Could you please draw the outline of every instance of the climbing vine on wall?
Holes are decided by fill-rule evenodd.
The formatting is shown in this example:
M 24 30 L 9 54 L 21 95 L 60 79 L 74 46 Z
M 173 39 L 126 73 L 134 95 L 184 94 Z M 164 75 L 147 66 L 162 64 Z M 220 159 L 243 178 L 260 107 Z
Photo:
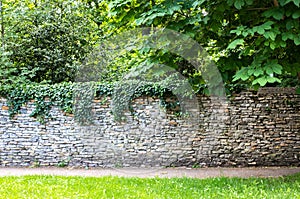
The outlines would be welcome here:
M 118 102 L 113 104 L 113 112 L 116 120 L 121 120 L 122 112 L 131 106 L 129 102 L 133 99 L 143 95 L 160 97 L 163 100 L 166 95 L 170 95 L 172 93 L 167 89 L 162 87 L 157 84 L 140 83 L 136 88 L 133 93 L 127 92 L 127 95 L 120 93 L 114 95 L 114 92 L 119 92 L 117 84 L 87 83 L 71 83 L 65 82 L 63 83 L 55 84 L 51 85 L 47 84 L 43 85 L 39 84 L 27 84 L 3 86 L 0 87 L 0 96 L 1 96 L 7 99 L 7 103 L 9 107 L 9 113 L 11 118 L 18 114 L 22 106 L 31 101 L 33 101 L 35 108 L 30 116 L 37 118 L 41 122 L 45 122 L 51 118 L 50 111 L 52 106 L 56 106 L 66 113 L 70 114 L 75 113 L 75 119 L 79 124 L 88 125 L 93 123 L 92 118 L 92 100 L 104 96 L 113 96 L 113 101 Z M 163 105 L 167 108 L 168 104 L 163 101 Z M 126 88 L 122 87 L 122 88 L 126 94 Z
M 18 113 L 21 107 L 30 101 L 34 101 L 35 108 L 31 114 L 31 116 L 35 117 L 41 121 L 50 118 L 49 112 L 52 106 L 59 106 L 64 112 L 68 113 L 72 113 L 73 96 L 72 95 L 74 84 L 70 83 L 60 83 L 62 84 L 46 85 L 30 84 L 12 85 L 6 86 L 1 88 L 0 94 L 7 99 L 7 103 L 9 107 L 9 113 L 11 117 Z

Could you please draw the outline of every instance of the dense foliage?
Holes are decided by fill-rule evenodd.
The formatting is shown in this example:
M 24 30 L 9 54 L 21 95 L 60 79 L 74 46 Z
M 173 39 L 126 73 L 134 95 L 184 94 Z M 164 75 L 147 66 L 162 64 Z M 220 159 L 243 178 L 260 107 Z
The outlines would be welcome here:
M 12 66 L 13 71 L 7 72 L 3 74 L 5 78 L 9 78 L 13 76 L 20 76 L 24 79 L 31 82 L 36 82 L 55 83 L 74 80 L 74 74 L 78 66 L 88 52 L 91 50 L 93 42 L 95 42 L 95 35 L 97 31 L 97 27 L 90 19 L 85 17 L 84 13 L 85 11 L 83 5 L 72 1 L 49 0 L 37 1 L 2 1 L 3 16 L 2 14 L 3 21 L 2 25 L 5 29 L 4 42 L 3 47 Z M 1 66 L 1 70 L 5 70 L 7 66 Z
M 76 71 L 81 67 L 84 59 L 108 39 L 125 31 L 146 27 L 171 29 L 187 35 L 203 46 L 217 66 L 221 73 L 228 92 L 236 91 L 242 89 L 257 89 L 264 86 L 299 86 L 300 76 L 300 57 L 298 53 L 300 49 L 300 0 L 265 0 L 261 1 L 247 0 L 216 0 L 212 1 L 198 0 L 151 0 L 147 1 L 125 0 L 1 0 L 1 48 L 0 71 L 0 87 L 2 95 L 6 95 L 10 99 L 14 99 L 12 113 L 16 111 L 20 105 L 31 98 L 37 99 L 43 109 L 36 112 L 43 112 L 51 103 L 42 102 L 46 96 L 57 100 L 61 99 L 61 106 L 70 103 L 66 93 L 61 95 L 61 85 L 72 85 L 66 82 L 76 82 Z M 201 73 L 186 60 L 179 56 L 163 49 L 152 49 L 147 46 L 143 48 L 131 49 L 117 57 L 111 62 L 101 67 L 101 83 L 113 84 L 121 80 L 128 71 L 135 68 L 142 68 L 139 73 L 143 73 L 149 65 L 166 65 L 176 70 L 185 77 L 196 91 L 207 93 L 207 85 Z M 36 84 L 49 84 L 38 90 Z M 157 82 L 163 84 L 172 80 L 162 77 L 165 81 Z M 33 93 L 27 92 L 29 87 L 36 89 Z M 164 74 L 158 67 L 158 75 Z M 54 83 L 63 83 L 56 87 Z
M 297 84 L 297 75 L 300 71 L 300 62 L 298 54 L 300 42 L 299 21 L 300 16 L 299 1 L 295 0 L 253 1 L 254 0 L 201 1 L 143 1 L 139 3 L 129 0 L 126 1 L 114 0 L 110 1 L 107 20 L 109 25 L 105 24 L 109 32 L 118 32 L 124 29 L 147 26 L 164 27 L 179 31 L 189 35 L 206 48 L 218 66 L 223 75 L 224 82 L 230 85 L 237 86 L 244 84 L 248 87 L 258 88 L 260 86 L 293 86 Z M 177 63 L 178 67 L 186 67 L 179 58 Z M 163 61 L 170 61 L 164 53 L 162 56 L 158 53 L 160 57 L 163 57 Z
M 145 84 L 136 89 L 132 95 L 123 96 L 115 94 L 117 85 L 106 83 L 78 83 L 64 82 L 57 84 L 24 84 L 2 87 L 0 91 L 0 96 L 6 96 L 8 106 L 10 107 L 9 112 L 11 117 L 18 113 L 23 105 L 32 100 L 35 105 L 35 108 L 31 114 L 31 116 L 36 117 L 41 123 L 51 119 L 50 110 L 53 105 L 58 107 L 67 114 L 74 114 L 76 121 L 82 124 L 88 124 L 92 122 L 93 116 L 91 112 L 92 108 L 92 99 L 102 99 L 104 103 L 107 97 L 112 97 L 113 101 L 117 102 L 113 108 L 112 112 L 117 120 L 121 120 L 123 116 L 123 111 L 129 106 L 128 102 L 137 97 L 144 95 L 162 98 L 162 106 L 167 108 L 173 105 L 172 102 L 166 102 L 164 98 L 172 93 L 158 84 Z
M 14 76 L 30 82 L 43 82 L 54 83 L 66 81 L 74 81 L 74 73 L 93 46 L 104 39 L 124 31 L 140 27 L 160 27 L 167 28 L 187 34 L 205 47 L 214 60 L 222 73 L 225 83 L 229 85 L 239 85 L 244 84 L 248 87 L 270 86 L 293 86 L 297 84 L 297 74 L 300 70 L 300 59 L 297 55 L 300 43 L 299 21 L 300 15 L 299 0 L 275 0 L 255 1 L 251 0 L 203 1 L 180 0 L 172 1 L 165 0 L 147 1 L 123 0 L 85 0 L 70 1 L 28 0 L 16 1 L 2 0 L 1 19 L 2 39 L 1 80 L 6 80 Z M 161 50 L 145 49 L 138 49 L 118 58 L 115 62 L 108 66 L 107 80 L 117 81 L 127 69 L 138 66 L 142 61 L 159 62 L 166 64 L 176 69 L 189 78 L 193 85 L 205 84 L 201 79 L 200 75 L 184 60 L 177 56 Z

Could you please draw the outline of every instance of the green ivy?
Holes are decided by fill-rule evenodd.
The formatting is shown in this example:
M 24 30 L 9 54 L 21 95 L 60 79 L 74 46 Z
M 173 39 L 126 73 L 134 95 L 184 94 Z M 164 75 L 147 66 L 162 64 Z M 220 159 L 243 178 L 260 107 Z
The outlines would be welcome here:
M 141 83 L 134 91 L 131 95 L 126 95 L 126 91 L 129 91 L 122 85 L 122 93 L 118 93 L 114 95 L 114 92 L 118 92 L 118 88 L 117 84 L 91 83 L 77 83 L 66 82 L 62 83 L 50 85 L 48 84 L 43 85 L 37 84 L 5 85 L 0 85 L 0 96 L 7 98 L 7 103 L 9 107 L 9 113 L 11 118 L 18 114 L 22 106 L 31 101 L 33 101 L 35 108 L 30 116 L 37 118 L 41 122 L 45 122 L 51 118 L 50 111 L 52 106 L 56 106 L 66 113 L 75 114 L 75 120 L 82 125 L 89 125 L 93 123 L 92 118 L 93 118 L 92 111 L 92 100 L 104 96 L 113 96 L 113 101 L 115 101 L 113 108 L 113 112 L 116 120 L 120 121 L 122 114 L 130 104 L 127 104 L 133 99 L 144 95 L 153 97 L 156 96 L 163 100 L 167 95 L 169 96 L 171 92 L 167 89 L 162 87 L 157 84 L 153 84 Z M 166 107 L 170 106 L 165 102 L 161 103 Z
M 31 84 L 9 85 L 2 85 L 1 87 L 0 94 L 7 99 L 7 103 L 9 107 L 9 113 L 11 117 L 12 117 L 19 112 L 20 108 L 28 102 L 34 100 L 35 108 L 31 114 L 31 116 L 38 118 L 38 120 L 43 121 L 50 117 L 49 112 L 52 106 L 59 106 L 63 111 L 67 113 L 72 113 L 73 99 L 72 93 L 74 85 L 73 83 L 60 83 L 62 84 L 46 85 Z

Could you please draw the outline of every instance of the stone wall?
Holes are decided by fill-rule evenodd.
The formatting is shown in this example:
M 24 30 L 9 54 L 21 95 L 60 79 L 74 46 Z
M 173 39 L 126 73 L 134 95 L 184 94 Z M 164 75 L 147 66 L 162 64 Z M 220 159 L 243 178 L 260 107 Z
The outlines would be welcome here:
M 160 107 L 160 100 L 148 97 L 139 98 L 133 101 L 134 114 L 127 113 L 127 122 L 119 123 L 114 121 L 110 106 L 110 100 L 94 100 L 94 108 L 95 124 L 91 126 L 78 126 L 71 115 L 66 114 L 54 106 L 51 111 L 52 119 L 44 124 L 29 116 L 35 107 L 32 101 L 24 105 L 19 114 L 12 119 L 9 118 L 8 109 L 5 98 L 0 99 L 0 166 L 62 166 L 66 165 L 80 167 L 145 167 L 178 166 L 300 166 L 300 114 L 299 95 L 295 95 L 293 90 L 272 90 L 268 89 L 258 92 L 244 92 L 233 96 L 228 100 L 202 96 L 198 97 L 200 109 L 196 110 L 197 116 L 180 118 L 166 111 Z M 194 103 L 189 107 L 196 107 Z

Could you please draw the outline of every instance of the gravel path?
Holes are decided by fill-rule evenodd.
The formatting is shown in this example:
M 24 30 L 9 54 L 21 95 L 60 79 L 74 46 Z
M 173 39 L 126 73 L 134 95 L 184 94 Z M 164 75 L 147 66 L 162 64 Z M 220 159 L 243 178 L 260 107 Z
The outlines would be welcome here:
M 199 178 L 222 177 L 220 176 L 229 177 L 241 177 L 245 178 L 250 177 L 277 177 L 294 174 L 300 172 L 300 167 L 267 167 L 233 168 L 201 168 L 197 169 L 183 168 L 124 168 L 117 169 L 115 168 L 103 169 L 84 169 L 62 168 L 51 167 L 49 168 L 0 168 L 0 176 L 11 176 L 34 175 L 47 175 L 70 176 L 91 176 L 95 177 L 108 176 L 133 177 L 139 177 L 143 178 L 148 177 L 164 177 L 168 178 L 175 177 L 186 177 Z

